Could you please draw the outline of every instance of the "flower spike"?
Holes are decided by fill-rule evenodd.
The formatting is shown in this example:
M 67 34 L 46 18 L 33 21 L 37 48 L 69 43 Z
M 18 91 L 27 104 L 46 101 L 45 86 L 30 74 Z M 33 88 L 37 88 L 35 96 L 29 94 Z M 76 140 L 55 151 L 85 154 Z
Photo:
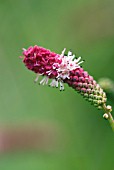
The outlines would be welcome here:
M 85 71 L 80 65 L 85 61 L 81 61 L 81 57 L 75 58 L 75 56 L 70 50 L 66 56 L 65 53 L 66 49 L 65 47 L 61 54 L 58 54 L 42 47 L 35 45 L 36 46 L 32 46 L 27 49 L 23 48 L 23 52 L 24 57 L 23 61 L 26 67 L 30 70 L 36 73 L 37 75 L 35 82 L 37 82 L 40 75 L 44 76 L 43 77 L 39 84 L 48 84 L 49 80 L 50 79 L 51 79 L 51 83 L 49 85 L 52 87 L 56 87 L 56 88 L 60 87 L 60 91 L 64 90 L 64 83 L 66 83 L 71 87 L 81 94 L 84 98 L 90 102 L 99 109 L 103 109 L 106 112 L 103 117 L 108 119 L 112 121 L 109 121 L 114 123 L 114 121 L 110 113 L 113 109 L 109 109 L 109 105 L 107 108 L 106 103 L 107 99 L 106 94 L 100 86 L 93 78 L 93 77 L 89 75 L 87 71 Z

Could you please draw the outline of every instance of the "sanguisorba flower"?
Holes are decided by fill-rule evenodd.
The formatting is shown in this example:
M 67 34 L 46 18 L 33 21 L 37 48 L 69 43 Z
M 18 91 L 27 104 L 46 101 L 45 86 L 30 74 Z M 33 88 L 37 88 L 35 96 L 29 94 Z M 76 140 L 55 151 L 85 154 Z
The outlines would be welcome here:
M 75 58 L 75 54 L 74 56 L 70 50 L 67 55 L 65 55 L 65 51 L 66 49 L 63 50 L 61 54 L 56 54 L 56 53 L 42 47 L 36 45 L 32 47 L 32 46 L 27 49 L 23 49 L 23 55 L 25 55 L 20 58 L 24 57 L 23 61 L 26 67 L 30 70 L 36 73 L 37 75 L 35 82 L 38 81 L 39 76 L 42 74 L 43 78 L 40 82 L 40 84 L 45 85 L 43 84 L 48 84 L 49 79 L 53 79 L 49 85 L 53 87 L 59 87 L 60 85 L 60 91 L 64 90 L 64 83 L 66 83 L 77 91 L 82 95 L 95 106 L 99 108 L 100 109 L 102 109 L 107 100 L 106 95 L 102 88 L 97 83 L 93 78 L 93 77 L 88 74 L 80 65 L 84 61 L 81 61 L 81 57 L 77 58 Z

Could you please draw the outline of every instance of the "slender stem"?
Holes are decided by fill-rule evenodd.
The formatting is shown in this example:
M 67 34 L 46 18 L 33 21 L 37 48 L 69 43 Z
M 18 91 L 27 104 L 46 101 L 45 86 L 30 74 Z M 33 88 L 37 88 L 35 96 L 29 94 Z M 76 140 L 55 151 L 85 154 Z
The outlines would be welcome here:
M 110 127 L 111 125 L 113 132 L 114 130 L 114 120 L 111 113 L 109 111 L 109 116 L 108 120 L 110 124 Z
M 111 106 L 109 110 L 108 106 L 104 105 L 103 106 L 104 111 L 105 109 L 105 114 L 107 114 L 108 118 L 107 116 L 107 120 L 108 120 L 113 131 L 114 131 L 114 119 L 111 113 L 112 109 Z

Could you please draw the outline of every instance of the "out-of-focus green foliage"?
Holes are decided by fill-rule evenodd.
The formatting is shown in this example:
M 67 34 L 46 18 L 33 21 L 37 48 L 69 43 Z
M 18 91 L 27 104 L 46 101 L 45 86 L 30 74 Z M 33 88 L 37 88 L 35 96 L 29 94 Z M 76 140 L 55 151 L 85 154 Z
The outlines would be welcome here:
M 113 147 L 114 141 L 114 135 L 109 126 L 107 121 L 103 120 L 102 115 L 102 111 L 99 111 L 88 103 L 82 97 L 69 87 L 65 86 L 65 92 L 61 92 L 57 89 L 50 88 L 45 86 L 41 86 L 34 84 L 35 74 L 27 70 L 19 57 L 22 53 L 21 49 L 36 44 L 42 46 L 60 54 L 64 47 L 71 50 L 79 56 L 81 55 L 84 60 L 83 66 L 96 80 L 103 76 L 108 77 L 114 80 L 114 8 L 114 0 L 70 0 L 22 0 L 18 1 L 10 0 L 5 1 L 0 0 L 0 81 L 0 123 L 3 125 L 11 124 L 11 125 L 29 122 L 50 122 L 58 125 L 61 134 L 59 147 L 51 153 L 42 151 L 20 152 L 0 154 L 0 169 L 3 170 L 81 170 L 102 170 L 113 169 L 114 157 L 113 159 L 114 151 Z

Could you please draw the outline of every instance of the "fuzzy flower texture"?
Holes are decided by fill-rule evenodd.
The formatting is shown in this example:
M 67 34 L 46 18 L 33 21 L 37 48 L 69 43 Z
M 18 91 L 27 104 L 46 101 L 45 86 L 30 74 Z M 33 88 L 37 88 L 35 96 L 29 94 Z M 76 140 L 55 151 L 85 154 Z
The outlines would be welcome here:
M 43 79 L 38 83 L 43 85 L 48 84 L 52 87 L 60 88 L 60 91 L 64 90 L 64 83 L 68 83 L 67 84 L 78 92 L 86 99 L 92 104 L 100 109 L 102 109 L 107 100 L 106 95 L 102 88 L 97 83 L 93 78 L 93 77 L 89 75 L 87 71 L 83 71 L 85 70 L 79 65 L 83 63 L 83 61 L 81 61 L 81 57 L 77 58 L 75 56 L 70 50 L 67 55 L 65 55 L 65 51 L 66 49 L 63 50 L 61 54 L 56 54 L 56 53 L 42 47 L 35 45 L 34 47 L 30 47 L 26 50 L 27 49 L 23 49 L 23 55 L 25 56 L 21 56 L 26 67 L 30 70 L 36 73 L 36 77 L 35 82 L 37 82 L 39 78 L 39 76 L 43 76 Z M 51 79 L 51 81 L 49 84 L 49 79 Z

